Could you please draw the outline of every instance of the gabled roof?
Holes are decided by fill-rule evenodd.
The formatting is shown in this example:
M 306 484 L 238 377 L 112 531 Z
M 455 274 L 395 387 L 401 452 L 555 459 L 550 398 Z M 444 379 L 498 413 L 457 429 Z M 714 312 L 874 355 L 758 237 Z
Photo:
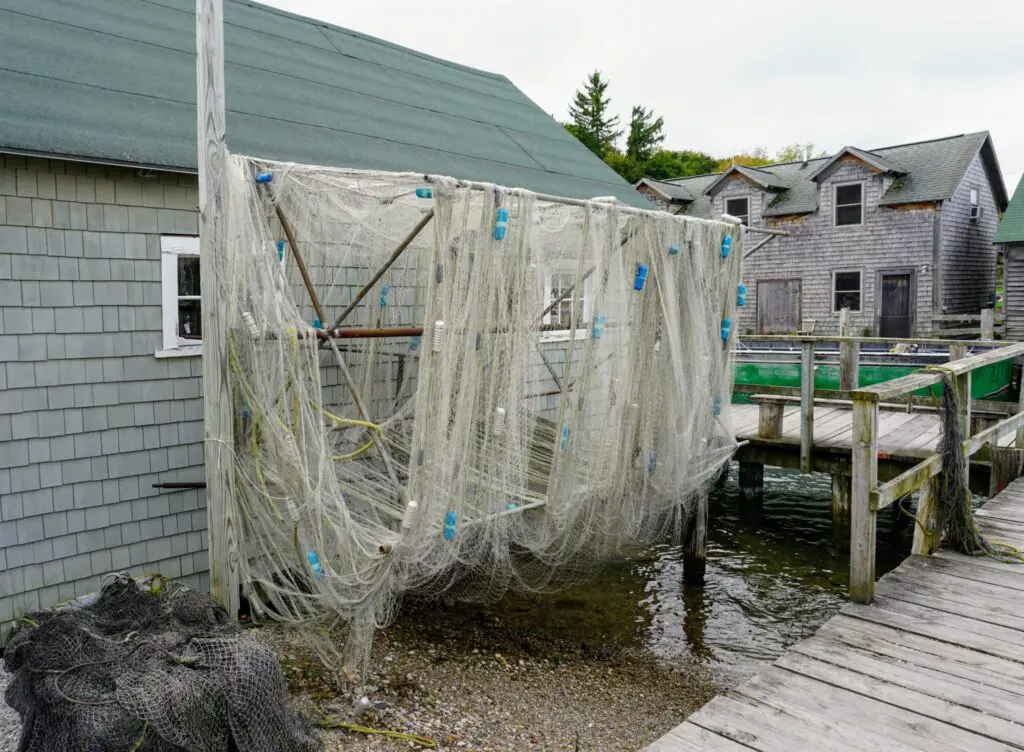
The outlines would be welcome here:
M 880 203 L 888 205 L 942 201 L 952 197 L 964 178 L 975 156 L 980 153 L 998 208 L 1005 209 L 1007 202 L 1007 195 L 990 136 L 987 131 L 919 142 L 856 152 L 869 155 L 880 165 L 888 166 L 887 173 L 895 168 L 904 173 L 894 180 Z M 836 157 L 831 156 L 809 160 L 758 166 L 757 172 L 769 173 L 785 186 L 766 207 L 762 214 L 766 217 L 812 213 L 818 209 L 818 185 L 812 178 Z M 723 178 L 722 172 L 708 175 L 683 178 L 667 181 L 693 191 L 706 191 L 711 184 Z M 694 202 L 683 208 L 683 213 L 710 217 L 710 203 Z
M 442 60 L 351 31 L 253 3 L 225 0 L 227 139 L 232 151 L 277 160 L 346 167 L 441 174 L 573 197 L 613 196 L 642 207 L 646 200 L 511 83 L 507 78 Z M 0 150 L 183 171 L 196 169 L 195 0 L 4 0 L 0 9 Z
M 1003 215 L 993 242 L 997 244 L 1024 243 L 1024 177 L 1022 177 L 1010 202 Z
M 647 187 L 667 201 L 692 201 L 696 198 L 690 186 L 689 186 L 648 178 L 643 178 L 635 186 L 639 188 L 642 185 Z
M 768 171 L 734 163 L 729 169 L 724 172 L 703 191 L 708 195 L 713 195 L 721 184 L 733 175 L 739 175 L 749 180 L 764 189 L 769 191 L 782 190 L 788 187 L 782 180 Z
M 865 163 L 881 172 L 897 175 L 904 175 L 906 172 L 890 161 L 876 154 L 862 150 L 852 146 L 846 146 L 841 149 L 817 168 L 808 178 L 816 181 L 834 165 L 846 156 L 851 156 Z

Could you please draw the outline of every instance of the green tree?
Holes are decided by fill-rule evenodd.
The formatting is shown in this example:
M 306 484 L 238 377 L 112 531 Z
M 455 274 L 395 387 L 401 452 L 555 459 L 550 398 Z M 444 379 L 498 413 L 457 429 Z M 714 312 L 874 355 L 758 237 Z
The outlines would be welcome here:
M 737 164 L 756 167 L 771 164 L 775 161 L 768 157 L 767 149 L 763 147 L 758 147 L 749 152 L 742 152 L 718 161 L 718 170 L 728 170 L 733 164 Z
M 609 110 L 610 98 L 605 95 L 609 85 L 608 81 L 603 80 L 599 71 L 593 71 L 585 82 L 583 90 L 577 90 L 569 108 L 571 123 L 566 125 L 567 130 L 599 156 L 604 157 L 605 153 L 614 147 L 615 142 L 622 134 L 621 129 L 617 129 L 620 117 L 610 115 Z
M 647 162 L 652 156 L 657 148 L 665 139 L 663 131 L 664 121 L 662 117 L 655 118 L 654 112 L 641 106 L 633 106 L 626 146 L 626 156 L 638 164 Z
M 802 161 L 806 156 L 823 157 L 828 156 L 827 151 L 822 151 L 815 155 L 813 155 L 814 149 L 813 143 L 801 144 L 795 142 L 785 146 L 779 150 L 776 156 L 778 162 L 785 162 Z
M 643 165 L 643 177 L 661 180 L 711 173 L 718 170 L 718 160 L 706 153 L 694 151 L 681 151 L 659 150 Z

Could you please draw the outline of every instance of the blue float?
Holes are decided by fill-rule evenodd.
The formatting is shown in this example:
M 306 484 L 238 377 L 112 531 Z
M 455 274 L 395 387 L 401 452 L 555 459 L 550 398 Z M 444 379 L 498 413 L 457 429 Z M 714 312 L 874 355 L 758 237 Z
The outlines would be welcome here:
M 272 173 L 268 172 L 264 172 L 262 173 L 258 173 L 255 177 L 255 182 L 261 184 L 266 184 L 272 182 L 273 178 Z
M 634 283 L 634 290 L 638 291 L 642 291 L 646 282 L 648 272 L 648 268 L 646 265 L 638 263 L 637 265 Z

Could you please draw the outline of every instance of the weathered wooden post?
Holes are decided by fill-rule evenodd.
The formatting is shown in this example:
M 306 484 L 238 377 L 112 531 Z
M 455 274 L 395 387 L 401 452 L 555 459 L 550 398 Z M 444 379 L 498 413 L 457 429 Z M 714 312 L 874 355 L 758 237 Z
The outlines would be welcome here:
M 868 396 L 859 396 L 855 394 L 853 402 L 853 437 L 852 458 L 853 472 L 851 488 L 850 572 L 849 593 L 851 600 L 867 604 L 872 601 L 874 588 L 877 510 L 872 495 L 877 486 L 877 423 L 878 407 L 876 402 Z
M 1019 378 L 1018 412 L 1024 411 L 1024 362 L 1022 362 L 1022 369 Z M 1020 428 L 1016 430 L 1015 439 L 1015 447 L 1019 449 L 1024 449 L 1024 428 Z
M 223 604 L 232 618 L 237 616 L 239 606 L 238 557 L 235 523 L 228 501 L 232 492 L 232 404 L 226 376 L 226 302 L 223 298 L 218 256 L 226 246 L 227 231 L 225 220 L 227 212 L 223 19 L 223 0 L 196 0 L 197 83 L 197 125 L 200 238 L 204 443 L 211 594 Z
M 800 407 L 801 433 L 800 471 L 806 473 L 811 472 L 812 467 L 814 408 L 814 358 L 815 346 L 813 340 L 809 339 L 802 342 L 801 373 L 801 403 Z
M 705 493 L 697 498 L 686 527 L 683 557 L 683 580 L 685 585 L 703 587 L 705 580 L 708 531 L 708 498 Z
M 941 531 L 938 513 L 938 497 L 940 485 L 938 477 L 932 479 L 921 487 L 917 511 L 912 548 L 912 554 L 928 556 L 935 552 L 939 547 L 941 536 Z
M 981 311 L 981 340 L 993 340 L 995 337 L 995 326 L 994 309 L 986 308 Z
M 832 500 L 832 513 L 834 522 L 840 522 L 849 519 L 852 491 L 852 479 L 850 475 L 834 474 L 831 476 Z
M 843 341 L 840 345 L 840 360 L 839 364 L 840 376 L 840 391 L 851 391 L 857 389 L 859 385 L 859 363 L 860 343 Z M 843 308 L 840 313 L 839 330 L 840 337 L 853 337 L 849 308 Z
M 742 502 L 760 505 L 763 499 L 764 465 L 760 463 L 740 461 L 738 471 L 738 480 L 740 497 Z

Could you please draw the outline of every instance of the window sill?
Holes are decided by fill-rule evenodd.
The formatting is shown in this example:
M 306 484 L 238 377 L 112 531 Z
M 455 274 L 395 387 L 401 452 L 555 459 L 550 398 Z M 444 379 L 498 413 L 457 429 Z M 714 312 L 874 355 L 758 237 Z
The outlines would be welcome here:
M 186 357 L 196 357 L 202 355 L 202 345 L 191 345 L 172 348 L 164 348 L 158 349 L 153 356 L 158 359 Z
M 572 330 L 563 330 L 543 331 L 539 333 L 538 343 L 541 344 L 564 342 L 568 341 Z M 575 330 L 575 339 L 580 340 L 585 339 L 588 335 L 588 330 L 584 328 Z

